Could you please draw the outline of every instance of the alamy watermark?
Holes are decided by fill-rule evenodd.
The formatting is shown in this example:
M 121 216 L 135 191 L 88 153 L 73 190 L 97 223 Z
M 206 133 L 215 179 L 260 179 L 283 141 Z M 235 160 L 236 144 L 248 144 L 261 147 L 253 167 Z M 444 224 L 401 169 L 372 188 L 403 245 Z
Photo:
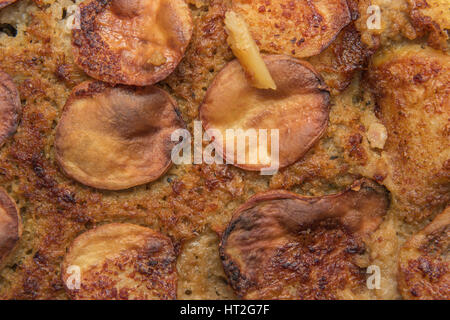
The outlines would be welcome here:
M 177 129 L 172 134 L 170 139 L 174 142 L 178 142 L 172 150 L 171 159 L 174 164 L 200 164 L 204 163 L 209 164 L 232 164 L 261 166 L 260 171 L 262 175 L 272 175 L 278 172 L 279 166 L 279 129 L 245 129 L 235 128 L 225 129 L 225 137 L 220 130 L 214 129 L 208 129 L 203 133 L 202 125 L 201 121 L 194 121 L 194 130 L 193 138 L 189 131 L 185 129 Z M 211 142 L 206 146 L 203 150 L 203 142 Z
M 377 5 L 370 5 L 367 9 L 367 14 L 370 15 L 367 20 L 366 23 L 368 29 L 371 30 L 380 30 L 381 28 L 381 10 L 379 6 Z

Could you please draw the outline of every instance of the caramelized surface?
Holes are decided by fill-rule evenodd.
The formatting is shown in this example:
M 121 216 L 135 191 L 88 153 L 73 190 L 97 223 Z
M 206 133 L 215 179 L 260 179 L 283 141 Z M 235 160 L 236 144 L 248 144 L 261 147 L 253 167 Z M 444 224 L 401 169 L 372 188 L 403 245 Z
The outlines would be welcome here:
M 375 57 L 369 71 L 369 81 L 370 89 L 376 94 L 378 106 L 377 113 L 387 130 L 388 138 L 384 149 L 383 158 L 389 165 L 389 175 L 384 184 L 395 194 L 394 203 L 404 211 L 407 219 L 419 221 L 433 213 L 433 209 L 445 206 L 450 200 L 450 57 L 442 52 L 429 48 L 424 49 L 417 45 L 405 45 L 394 49 L 381 52 Z
M 0 147 L 4 144 L 5 140 L 12 135 L 13 135 L 17 128 L 19 120 L 19 115 L 21 110 L 21 106 L 20 102 L 19 93 L 13 81 L 9 75 L 4 72 L 0 70 Z
M 356 297 L 360 291 L 364 290 L 365 282 L 364 269 L 357 262 L 358 257 L 366 253 L 364 242 L 378 228 L 388 208 L 388 198 L 384 190 L 368 181 L 362 181 L 355 184 L 354 188 L 339 194 L 321 197 L 304 197 L 284 191 L 273 191 L 256 195 L 250 199 L 237 210 L 223 235 L 220 250 L 225 270 L 238 296 L 248 299 L 335 299 L 345 292 L 352 294 Z
M 247 0 L 232 0 L 232 8 L 244 17 L 254 38 L 261 49 L 267 52 L 292 55 L 298 58 L 302 58 L 317 55 L 330 45 L 337 35 L 351 20 L 349 8 L 346 0 L 326 0 L 312 1 L 302 0 L 298 1 L 284 0 L 274 0 L 270 1 L 262 0 L 251 1 Z
M 192 35 L 192 21 L 188 8 L 183 0 L 90 0 L 80 4 L 80 27 L 73 30 L 73 45 L 76 62 L 86 73 L 95 78 L 107 82 L 141 86 L 153 84 L 167 77 L 175 68 L 182 58 Z
M 425 228 L 410 238 L 402 248 L 400 253 L 399 264 L 399 288 L 402 294 L 405 299 L 423 299 L 428 300 L 433 299 L 450 300 L 450 207 L 440 214 Z
M 71 0 L 20 0 L 0 10 L 0 64 L 2 69 L 13 77 L 21 98 L 23 113 L 17 132 L 0 148 L 0 183 L 17 205 L 23 219 L 24 232 L 13 253 L 0 271 L 0 299 L 68 299 L 61 276 L 61 261 L 75 238 L 96 226 L 112 222 L 127 222 L 148 227 L 169 236 L 180 250 L 184 268 L 179 268 L 179 286 L 192 294 L 180 294 L 177 298 L 213 299 L 234 297 L 222 278 L 223 270 L 218 256 L 217 239 L 203 234 L 209 227 L 222 230 L 229 222 L 233 212 L 253 195 L 274 189 L 285 189 L 304 196 L 320 196 L 339 193 L 361 176 L 371 178 L 387 186 L 393 198 L 404 197 L 411 186 L 427 199 L 428 193 L 414 180 L 402 187 L 402 180 L 391 181 L 390 177 L 398 174 L 396 163 L 384 161 L 384 150 L 373 149 L 369 141 L 369 130 L 373 123 L 381 123 L 375 98 L 370 90 L 364 89 L 368 78 L 360 78 L 367 65 L 358 58 L 370 54 L 360 41 L 367 43 L 365 8 L 352 13 L 356 27 L 350 32 L 350 23 L 321 54 L 308 59 L 325 80 L 331 90 L 329 125 L 324 134 L 300 160 L 271 176 L 264 176 L 232 166 L 203 164 L 172 166 L 164 176 L 154 182 L 120 191 L 107 191 L 88 187 L 63 174 L 55 159 L 54 136 L 65 104 L 74 86 L 91 79 L 74 62 L 71 32 L 65 29 L 70 16 Z M 193 121 L 198 119 L 199 106 L 217 73 L 234 57 L 227 43 L 223 20 L 231 5 L 228 0 L 187 0 L 193 19 L 193 36 L 183 58 L 172 74 L 158 84 L 174 98 L 192 135 Z M 391 205 L 385 220 L 373 235 L 373 243 L 364 243 L 372 262 L 381 268 L 381 290 L 362 291 L 362 298 L 393 299 L 401 298 L 397 285 L 398 249 L 404 240 L 418 232 L 436 214 L 442 212 L 446 194 L 450 191 L 450 186 L 442 182 L 445 177 L 439 172 L 435 190 L 425 208 L 430 217 L 419 223 L 414 219 L 407 221 L 401 218 L 424 210 L 424 206 L 406 198 L 403 206 Z M 349 6 L 368 2 L 382 4 L 384 27 L 374 48 L 400 47 L 407 39 L 398 33 L 415 29 L 409 20 L 407 1 L 348 0 Z M 427 131 L 405 131 L 403 141 L 409 143 L 418 136 L 429 137 Z M 409 177 L 428 175 L 427 167 L 412 168 Z M 425 124 L 440 119 L 440 113 L 428 113 Z M 429 37 L 418 37 L 414 42 L 426 48 Z M 354 298 L 356 293 L 339 291 L 339 297 Z M 423 70 L 433 70 L 435 64 L 425 64 Z M 434 142 L 432 138 L 423 145 Z M 403 66 L 397 69 L 401 74 Z
M 58 126 L 55 139 L 56 158 L 61 167 L 67 175 L 87 185 L 99 188 L 113 190 L 124 189 L 155 180 L 161 176 L 171 165 L 171 150 L 175 144 L 171 140 L 172 131 L 184 127 L 183 121 L 177 116 L 175 103 L 165 91 L 155 87 L 148 87 L 144 89 L 121 87 L 112 88 L 102 83 L 89 81 L 81 84 L 75 88 L 65 106 L 63 114 Z
M 101 226 L 84 233 L 75 239 L 64 259 L 62 267 L 62 277 L 68 294 L 75 299 L 161 299 L 176 299 L 176 288 L 177 276 L 175 263 L 176 259 L 175 252 L 171 240 L 165 236 L 148 228 L 130 224 L 113 223 Z M 80 285 L 78 289 L 70 278 L 73 274 L 71 266 L 78 267 L 80 272 Z

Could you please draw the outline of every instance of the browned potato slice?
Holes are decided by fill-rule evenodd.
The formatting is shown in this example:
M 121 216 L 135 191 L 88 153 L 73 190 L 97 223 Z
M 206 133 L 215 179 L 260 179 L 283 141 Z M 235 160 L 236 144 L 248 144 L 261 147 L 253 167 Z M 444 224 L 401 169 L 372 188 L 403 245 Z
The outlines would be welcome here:
M 307 57 L 319 54 L 333 41 L 342 28 L 351 22 L 350 12 L 346 0 L 319 0 L 315 1 L 299 0 L 295 1 L 289 0 L 273 0 L 269 1 L 263 0 L 232 0 L 232 9 L 242 15 L 248 24 L 253 36 L 262 51 L 274 53 L 280 53 L 292 55 L 298 58 Z
M 17 208 L 15 203 L 8 195 L 4 189 L 0 188 L 0 268 L 3 261 L 11 252 L 14 249 L 22 234 L 22 228 L 21 219 Z
M 177 278 L 176 265 L 176 257 L 173 245 L 169 238 L 157 232 L 145 227 L 129 224 L 114 223 L 101 226 L 84 233 L 75 239 L 64 259 L 62 267 L 62 278 L 67 292 L 72 299 L 136 299 L 140 300 L 169 299 L 175 299 Z
M 371 233 L 375 231 L 382 221 L 389 203 L 385 189 L 369 181 L 358 181 L 352 188 L 340 194 L 318 197 L 307 197 L 281 190 L 258 194 L 251 198 L 237 210 L 223 235 L 220 250 L 225 271 L 238 296 L 248 299 L 335 299 L 344 296 L 357 297 L 360 291 L 365 289 L 365 270 L 359 266 L 366 251 L 365 241 Z
M 17 1 L 18 0 L 0 0 L 0 9 L 5 7 Z
M 255 129 L 259 135 L 259 129 L 279 129 L 279 167 L 285 167 L 293 163 L 303 156 L 320 137 L 326 129 L 328 118 L 329 93 L 322 79 L 309 63 L 287 56 L 279 55 L 268 55 L 263 58 L 277 86 L 277 90 L 268 90 L 256 89 L 249 84 L 241 67 L 237 60 L 230 62 L 216 77 L 208 90 L 204 101 L 200 108 L 200 117 L 206 130 L 211 129 L 220 130 L 224 140 L 215 139 L 214 143 L 218 146 L 223 146 L 223 157 L 226 158 L 226 129 Z M 251 148 L 247 142 L 246 147 L 246 164 L 237 163 L 237 148 L 235 146 L 234 165 L 247 170 L 260 170 L 269 166 L 258 156 L 258 163 L 250 163 L 251 155 L 258 155 L 258 146 Z M 271 155 L 271 140 L 267 144 L 267 155 Z
M 425 228 L 409 239 L 400 251 L 399 266 L 399 276 L 398 278 L 400 291 L 405 299 L 433 299 L 450 300 L 450 206 L 446 210 L 439 215 Z
M 183 0 L 88 0 L 80 5 L 80 28 L 73 30 L 73 45 L 76 61 L 87 74 L 105 82 L 144 86 L 153 84 L 167 77 L 175 68 L 182 58 L 192 35 L 193 25 L 189 9 Z
M 99 82 L 87 81 L 75 87 L 64 108 L 62 116 L 57 128 L 55 140 L 56 159 L 63 170 L 67 175 L 86 185 L 98 188 L 112 190 L 126 189 L 138 185 L 154 181 L 167 171 L 171 164 L 171 150 L 175 143 L 171 141 L 171 135 L 174 130 L 184 127 L 183 121 L 177 116 L 175 101 L 164 91 L 155 87 L 138 88 L 126 87 L 113 87 Z
M 0 70 L 0 146 L 2 146 L 7 138 L 9 137 L 16 131 L 19 119 L 19 114 L 21 109 L 21 105 L 18 91 L 13 81 L 9 75 L 5 73 Z
M 423 219 L 433 213 L 435 208 L 440 208 L 450 202 L 450 90 L 450 56 L 434 49 L 417 45 L 398 46 L 394 49 L 386 49 L 376 54 L 369 69 L 369 86 L 377 98 L 377 114 L 387 130 L 387 139 L 382 156 L 389 166 L 388 175 L 383 183 L 394 195 L 394 203 L 404 217 L 411 221 Z

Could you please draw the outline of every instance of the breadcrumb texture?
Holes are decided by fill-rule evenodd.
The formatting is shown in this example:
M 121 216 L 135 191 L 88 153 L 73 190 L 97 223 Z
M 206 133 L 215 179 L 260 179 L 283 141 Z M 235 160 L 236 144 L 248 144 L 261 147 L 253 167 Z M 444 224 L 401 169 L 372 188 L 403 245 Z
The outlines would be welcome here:
M 389 17 L 406 20 L 386 25 L 383 33 L 375 34 L 365 28 L 365 11 L 359 10 L 367 1 L 349 1 L 352 21 L 322 53 L 308 59 L 324 77 L 332 90 L 329 126 L 323 136 L 301 160 L 271 176 L 263 176 L 230 166 L 210 165 L 188 165 L 174 166 L 157 181 L 122 191 L 102 191 L 85 186 L 65 176 L 55 162 L 54 134 L 64 105 L 73 87 L 90 78 L 74 63 L 70 31 L 66 25 L 74 2 L 67 0 L 20 0 L 0 10 L 0 68 L 11 75 L 20 93 L 23 114 L 18 130 L 0 149 L 0 184 L 16 202 L 23 221 L 23 233 L 16 249 L 8 258 L 0 272 L 0 299 L 68 299 L 61 277 L 61 266 L 64 256 L 76 237 L 100 224 L 126 222 L 148 227 L 171 238 L 178 256 L 178 298 L 213 299 L 234 297 L 219 260 L 217 236 L 212 232 L 224 230 L 236 208 L 256 193 L 274 189 L 283 189 L 308 196 L 318 196 L 340 192 L 362 176 L 387 186 L 392 200 L 406 204 L 390 206 L 384 220 L 367 245 L 367 265 L 375 264 L 381 269 L 381 288 L 372 292 L 372 298 L 385 299 L 400 298 L 397 286 L 398 249 L 405 240 L 422 228 L 440 211 L 447 200 L 442 195 L 439 201 L 427 201 L 426 214 L 420 215 L 424 204 L 403 196 L 406 190 L 415 190 L 418 179 L 394 179 L 395 168 L 404 163 L 385 161 L 383 150 L 371 147 L 368 138 L 368 128 L 374 123 L 385 125 L 389 135 L 386 144 L 391 149 L 398 140 L 413 143 L 412 135 L 425 143 L 425 151 L 435 146 L 426 130 L 392 132 L 389 121 L 376 113 L 384 101 L 368 88 L 366 75 L 361 70 L 367 69 L 371 54 L 379 47 L 394 46 L 413 38 L 404 36 L 399 30 L 405 30 L 406 34 L 415 30 L 405 1 L 383 1 L 384 8 L 391 6 Z M 175 98 L 189 130 L 193 131 L 193 120 L 198 119 L 198 109 L 213 78 L 234 57 L 227 44 L 223 21 L 226 11 L 231 8 L 230 0 L 187 0 L 194 23 L 193 36 L 182 61 L 169 77 L 158 84 Z M 439 193 L 444 196 L 450 193 L 447 161 L 445 166 L 429 172 L 420 165 L 407 175 L 416 174 L 428 181 L 439 181 Z M 412 75 L 415 67 L 421 74 L 443 68 L 439 58 L 401 72 L 399 77 Z M 399 123 L 405 129 L 409 121 L 420 122 L 426 106 L 420 103 L 420 111 L 412 112 Z M 427 127 L 443 118 L 432 108 L 432 112 L 427 113 Z M 423 46 L 428 44 L 428 37 L 417 37 L 412 40 Z M 424 90 L 418 81 L 416 90 Z M 397 2 L 404 5 L 396 11 Z

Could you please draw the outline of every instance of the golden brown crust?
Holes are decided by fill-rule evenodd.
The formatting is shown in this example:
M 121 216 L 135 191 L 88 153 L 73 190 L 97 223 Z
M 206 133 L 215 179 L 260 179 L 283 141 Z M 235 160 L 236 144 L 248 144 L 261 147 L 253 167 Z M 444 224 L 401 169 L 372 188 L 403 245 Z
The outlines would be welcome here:
M 346 0 L 293 1 L 289 0 L 274 0 L 270 1 L 262 0 L 251 1 L 247 0 L 232 0 L 232 9 L 242 15 L 245 19 L 255 40 L 262 50 L 271 53 L 286 54 L 301 58 L 317 55 L 330 45 L 340 31 L 351 22 L 350 12 Z
M 400 291 L 405 299 L 446 300 L 450 300 L 450 207 L 440 214 L 425 228 L 409 239 L 402 248 L 400 252 L 398 282 Z
M 193 24 L 188 7 L 183 0 L 90 0 L 80 5 L 80 29 L 73 29 L 73 50 L 77 64 L 89 75 L 105 82 L 144 86 L 153 84 L 167 77 L 176 67 L 182 58 L 192 35 Z
M 130 224 L 113 223 L 98 227 L 84 233 L 75 239 L 64 259 L 62 267 L 62 278 L 66 291 L 72 299 L 117 299 L 126 300 L 175 299 L 177 287 L 176 256 L 171 240 L 167 237 L 148 228 Z M 79 287 L 78 288 L 74 277 L 77 266 L 80 273 Z
M 0 267 L 2 267 L 2 264 L 7 257 L 16 246 L 22 234 L 22 225 L 20 216 L 17 208 L 15 203 L 8 195 L 4 189 L 0 187 Z
M 435 48 L 444 50 L 448 49 L 448 31 L 450 27 L 450 22 L 449 18 L 450 10 L 450 3 L 446 0 L 408 0 L 410 9 L 411 24 L 415 27 L 419 37 L 425 34 L 429 35 L 428 41 L 429 45 Z
M 113 190 L 124 189 L 156 180 L 167 171 L 171 164 L 171 151 L 175 143 L 171 141 L 171 135 L 173 131 L 184 127 L 184 123 L 177 114 L 174 100 L 164 90 L 154 87 L 139 88 L 123 87 L 113 87 L 99 82 L 89 81 L 81 84 L 74 89 L 64 108 L 62 116 L 57 128 L 55 140 L 56 159 L 63 170 L 67 175 L 84 184 L 97 188 Z
M 368 72 L 369 87 L 377 98 L 377 113 L 387 130 L 388 136 L 383 155 L 390 168 L 390 172 L 384 183 L 395 195 L 394 202 L 396 206 L 409 221 L 423 219 L 437 210 L 442 210 L 450 201 L 450 57 L 446 54 L 428 47 L 423 48 L 418 45 L 406 45 L 380 51 L 374 58 Z
M 387 210 L 389 203 L 386 191 L 371 181 L 363 180 L 355 183 L 352 187 L 343 193 L 320 197 L 306 197 L 286 191 L 272 191 L 255 195 L 237 210 L 223 235 L 220 250 L 224 268 L 238 296 L 249 299 L 331 299 L 339 297 L 339 291 L 349 290 L 356 294 L 364 282 L 363 272 L 356 262 L 357 257 L 363 255 L 366 250 L 364 242 L 379 226 Z
M 234 165 L 247 170 L 257 171 L 270 166 L 265 164 L 259 157 L 257 163 L 250 163 L 250 155 L 258 154 L 258 147 L 252 148 L 246 145 L 246 154 L 248 158 L 246 163 L 237 163 L 237 146 L 233 155 L 227 155 L 226 142 L 226 130 L 230 128 L 246 130 L 254 128 L 259 136 L 259 129 L 268 129 L 267 137 L 271 135 L 270 129 L 279 129 L 279 164 L 280 168 L 286 167 L 301 158 L 322 135 L 326 129 L 328 118 L 328 108 L 330 96 L 326 86 L 320 76 L 309 63 L 285 55 L 267 55 L 263 58 L 277 86 L 277 90 L 265 90 L 253 88 L 247 80 L 244 72 L 237 60 L 230 62 L 215 78 L 208 90 L 199 111 L 201 120 L 205 130 L 214 129 L 221 131 L 223 139 L 216 138 L 213 143 L 223 150 L 224 159 L 234 157 Z M 270 141 L 267 145 L 267 156 L 271 156 Z
M 0 147 L 4 144 L 5 140 L 12 135 L 13 135 L 17 128 L 21 109 L 21 105 L 18 91 L 12 79 L 9 75 L 4 72 L 0 70 Z
M 367 67 L 369 59 L 375 51 L 370 49 L 361 41 L 360 35 L 353 22 L 343 29 L 329 47 L 320 54 L 309 59 L 308 60 L 323 77 L 327 85 L 337 93 L 346 89 L 353 79 L 357 71 L 365 69 Z

